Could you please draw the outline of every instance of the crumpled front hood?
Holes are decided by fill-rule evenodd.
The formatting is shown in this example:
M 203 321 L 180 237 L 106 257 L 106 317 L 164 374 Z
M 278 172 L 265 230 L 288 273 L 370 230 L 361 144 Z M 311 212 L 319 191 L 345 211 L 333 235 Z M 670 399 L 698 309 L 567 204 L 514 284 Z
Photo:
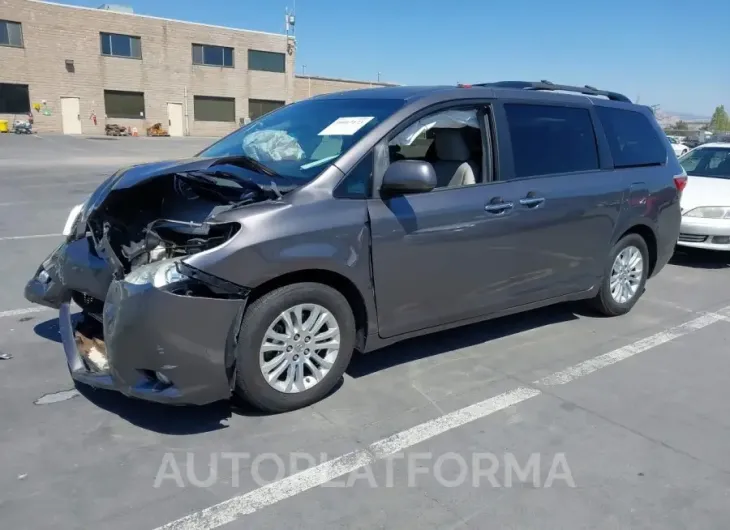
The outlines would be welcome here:
M 104 181 L 94 190 L 85 203 L 81 213 L 80 220 L 82 224 L 86 222 L 90 214 L 104 202 L 112 191 L 130 188 L 149 180 L 167 174 L 184 171 L 207 169 L 221 158 L 189 158 L 181 160 L 172 160 L 140 164 L 119 169 Z
M 101 184 L 92 194 L 89 198 L 82 213 L 83 221 L 88 217 L 89 213 L 95 210 L 104 202 L 111 192 L 131 188 L 153 179 L 166 175 L 190 171 L 205 171 L 216 165 L 226 166 L 242 175 L 242 179 L 266 188 L 270 186 L 272 179 L 253 170 L 245 169 L 235 162 L 241 157 L 229 156 L 221 157 L 194 157 L 176 160 L 169 160 L 147 163 L 121 168 Z M 296 186 L 283 184 L 278 187 L 283 191 L 289 191 Z
M 219 161 L 222 157 L 214 157 L 202 158 L 198 157 L 178 160 L 169 160 L 156 162 L 146 163 L 125 168 L 116 172 L 110 190 L 118 190 L 133 187 L 150 179 L 167 174 L 187 171 L 204 170 Z

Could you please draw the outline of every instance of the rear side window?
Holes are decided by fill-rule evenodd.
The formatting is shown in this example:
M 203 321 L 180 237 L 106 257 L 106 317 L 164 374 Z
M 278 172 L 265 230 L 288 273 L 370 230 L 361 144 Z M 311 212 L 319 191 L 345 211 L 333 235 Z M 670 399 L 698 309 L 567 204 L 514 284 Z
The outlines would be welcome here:
M 611 151 L 615 168 L 625 168 L 651 166 L 664 164 L 667 159 L 667 150 L 665 144 L 648 117 L 643 113 L 629 110 L 599 106 L 597 106 L 596 111 L 603 126 Z
M 515 178 L 596 170 L 599 169 L 599 162 L 597 144 L 590 112 L 586 109 L 582 108 L 525 104 L 505 104 L 514 160 Z

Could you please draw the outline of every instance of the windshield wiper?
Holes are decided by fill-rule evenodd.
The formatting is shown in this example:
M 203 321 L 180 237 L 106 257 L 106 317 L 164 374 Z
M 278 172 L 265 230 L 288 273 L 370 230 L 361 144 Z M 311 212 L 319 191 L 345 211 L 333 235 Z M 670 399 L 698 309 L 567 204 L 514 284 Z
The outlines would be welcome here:
M 200 182 L 206 183 L 214 186 L 218 186 L 219 184 L 216 179 L 200 171 L 186 171 L 182 172 L 178 172 L 177 175 L 182 178 L 186 178 Z M 231 177 L 228 178 L 231 180 L 238 180 Z
M 234 164 L 237 162 L 243 162 L 246 167 L 259 173 L 275 178 L 285 178 L 272 169 L 252 157 L 245 155 L 237 155 L 221 159 L 215 164 Z

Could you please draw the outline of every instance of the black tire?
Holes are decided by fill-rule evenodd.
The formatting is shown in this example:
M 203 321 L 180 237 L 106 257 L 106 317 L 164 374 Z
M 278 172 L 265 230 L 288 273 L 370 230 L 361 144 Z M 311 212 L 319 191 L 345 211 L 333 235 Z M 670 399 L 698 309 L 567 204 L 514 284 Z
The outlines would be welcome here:
M 276 413 L 294 410 L 310 405 L 324 398 L 340 380 L 350 362 L 355 344 L 356 325 L 352 310 L 346 298 L 337 290 L 324 284 L 314 283 L 297 283 L 276 289 L 256 300 L 245 312 L 237 352 L 236 380 L 235 393 L 259 410 L 270 413 Z M 308 389 L 297 393 L 282 393 L 268 384 L 261 371 L 259 361 L 259 350 L 267 329 L 283 311 L 297 305 L 315 302 L 328 310 L 337 321 L 340 332 L 340 349 L 333 366 L 320 382 Z
M 628 313 L 640 298 L 644 292 L 650 264 L 648 247 L 645 241 L 640 235 L 633 233 L 625 236 L 614 245 L 610 252 L 604 269 L 604 273 L 598 293 L 595 298 L 591 300 L 591 305 L 599 312 L 607 316 L 618 316 Z M 618 303 L 611 294 L 610 284 L 611 282 L 611 273 L 614 262 L 619 253 L 629 246 L 634 246 L 639 250 L 642 256 L 643 264 L 643 269 L 639 285 L 637 290 L 633 297 L 624 303 Z

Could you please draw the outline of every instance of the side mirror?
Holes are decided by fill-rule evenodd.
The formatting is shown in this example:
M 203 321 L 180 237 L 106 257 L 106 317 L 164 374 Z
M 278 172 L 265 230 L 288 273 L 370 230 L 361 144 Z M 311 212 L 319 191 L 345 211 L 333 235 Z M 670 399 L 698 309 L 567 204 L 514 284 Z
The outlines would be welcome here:
M 381 190 L 384 194 L 391 195 L 428 192 L 436 188 L 437 180 L 434 168 L 430 163 L 419 160 L 400 160 L 390 164 L 384 175 Z

